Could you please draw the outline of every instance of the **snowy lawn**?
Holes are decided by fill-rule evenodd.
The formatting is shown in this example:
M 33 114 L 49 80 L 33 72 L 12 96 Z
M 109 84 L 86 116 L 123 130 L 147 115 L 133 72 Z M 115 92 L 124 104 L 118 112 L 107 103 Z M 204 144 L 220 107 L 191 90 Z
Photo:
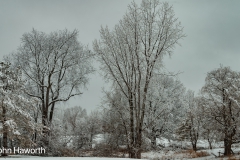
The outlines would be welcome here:
M 102 157 L 104 158 L 94 157 L 44 157 L 28 156 L 13 156 L 9 157 L 0 157 L 0 159 L 15 160 L 27 160 L 25 159 L 30 160 L 40 159 L 49 160 L 106 160 L 104 159 L 109 160 L 131 160 L 128 158 L 106 158 Z
M 165 151 L 153 152 L 153 151 L 142 153 L 142 158 L 148 159 L 159 160 L 169 160 L 167 159 L 173 160 L 171 159 L 178 160 L 187 160 L 191 159 L 196 160 L 212 160 L 214 159 L 229 160 L 233 159 L 233 157 L 236 159 L 240 159 L 240 155 L 235 155 L 231 157 L 232 158 L 226 157 L 222 158 L 217 157 L 216 159 L 215 155 L 218 156 L 220 151 L 222 154 L 224 150 L 223 148 L 216 148 L 211 150 L 209 149 L 197 151 L 197 152 L 201 152 L 201 151 L 206 153 L 206 151 L 209 155 L 207 156 L 194 158 L 188 158 L 193 156 L 194 157 L 194 153 L 188 152 L 184 153 L 184 151 L 178 153 L 178 152 L 169 151 Z M 233 148 L 234 153 L 238 153 L 240 150 L 240 148 Z
M 222 154 L 223 152 L 223 148 L 216 148 L 216 149 L 209 150 L 211 149 L 198 151 L 199 152 L 204 151 L 208 153 L 209 153 L 209 155 L 204 157 L 190 158 L 189 158 L 191 155 L 192 154 L 187 152 L 185 153 L 179 153 L 172 151 L 164 152 L 166 151 L 154 152 L 154 151 L 142 153 L 142 159 L 148 160 L 146 159 L 153 160 L 178 160 L 187 160 L 191 159 L 196 160 L 215 160 L 213 159 L 223 160 L 240 159 L 240 155 L 236 155 L 231 157 L 232 158 L 227 157 L 221 158 L 217 158 L 213 155 L 219 156 L 218 155 L 219 150 Z M 5 157 L 0 157 L 0 159 L 17 160 L 32 160 L 36 159 L 53 160 L 98 160 L 132 160 L 129 158 L 111 158 L 101 157 L 103 158 L 97 157 L 40 157 L 36 156 L 12 155 L 11 156 Z M 236 153 L 239 151 L 240 151 L 240 148 L 236 148 L 232 150 Z

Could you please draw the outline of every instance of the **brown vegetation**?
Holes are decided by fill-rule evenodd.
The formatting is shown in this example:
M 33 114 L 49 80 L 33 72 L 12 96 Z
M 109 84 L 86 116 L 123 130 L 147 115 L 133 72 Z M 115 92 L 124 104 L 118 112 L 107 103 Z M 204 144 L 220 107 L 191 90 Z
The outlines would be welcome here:
M 211 155 L 207 152 L 205 151 L 196 151 L 196 152 L 193 150 L 186 150 L 182 151 L 176 154 L 185 154 L 186 156 L 187 157 L 183 156 L 186 158 L 192 158 L 205 157 Z

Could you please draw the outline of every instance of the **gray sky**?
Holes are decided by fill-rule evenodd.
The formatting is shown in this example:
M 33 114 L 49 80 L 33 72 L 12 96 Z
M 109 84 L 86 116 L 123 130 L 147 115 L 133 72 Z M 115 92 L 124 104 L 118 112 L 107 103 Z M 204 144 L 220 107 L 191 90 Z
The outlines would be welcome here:
M 218 67 L 222 64 L 225 66 L 230 66 L 233 70 L 240 71 L 240 10 L 240 1 L 236 0 L 227 0 L 223 1 L 219 0 L 169 0 L 169 3 L 172 4 L 176 15 L 182 23 L 184 27 L 184 33 L 188 36 L 180 42 L 181 46 L 176 48 L 171 58 L 167 57 L 164 60 L 167 70 L 173 72 L 181 71 L 179 78 L 186 87 L 197 92 L 204 84 L 206 73 Z M 34 28 L 39 31 L 48 32 L 66 29 L 70 30 L 79 29 L 79 41 L 84 44 L 92 48 L 92 41 L 99 38 L 99 30 L 101 25 L 105 26 L 108 25 L 110 29 L 120 20 L 126 11 L 127 5 L 132 2 L 129 0 L 40 0 L 0 0 L 0 57 L 15 51 L 20 44 L 20 39 L 24 32 L 29 32 Z M 96 74 L 91 76 L 88 88 L 81 97 L 77 97 L 63 106 L 69 106 L 80 105 L 89 112 L 100 105 L 102 94 L 102 87 L 108 87 L 98 73 L 98 67 Z M 136 1 L 140 4 L 140 0 Z

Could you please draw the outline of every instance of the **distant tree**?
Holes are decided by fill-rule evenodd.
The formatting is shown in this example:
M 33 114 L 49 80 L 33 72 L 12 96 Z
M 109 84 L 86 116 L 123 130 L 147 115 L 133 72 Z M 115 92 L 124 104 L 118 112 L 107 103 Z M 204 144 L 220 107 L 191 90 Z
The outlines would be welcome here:
M 186 100 L 187 110 L 186 116 L 188 123 L 189 128 L 190 126 L 189 134 L 189 138 L 192 144 L 192 147 L 194 151 L 197 151 L 197 142 L 200 136 L 201 123 L 202 117 L 199 111 L 200 109 L 198 107 L 197 103 L 197 99 L 194 95 L 194 92 L 192 91 L 188 91 L 186 96 Z
M 202 116 L 199 111 L 200 110 L 198 107 L 197 103 L 197 99 L 194 95 L 194 92 L 190 90 L 188 90 L 185 95 L 185 112 L 186 110 L 185 116 L 181 123 L 181 124 L 176 131 L 177 134 L 180 140 L 188 140 L 190 141 L 192 145 L 192 149 L 195 151 L 197 151 L 197 142 L 200 136 L 201 130 L 200 132 L 201 128 L 202 122 L 201 124 L 202 118 Z
M 207 76 L 205 80 L 205 84 L 202 89 L 203 99 L 204 97 L 205 102 L 204 106 L 209 113 L 211 120 L 215 122 L 215 126 L 219 133 L 219 137 L 223 137 L 224 145 L 224 155 L 229 155 L 233 153 L 231 148 L 232 144 L 239 141 L 239 127 L 240 118 L 239 120 L 240 108 L 239 104 L 240 102 L 240 73 L 232 70 L 228 67 L 219 66 L 220 68 L 213 70 L 207 74 Z
M 134 158 L 141 158 L 143 122 L 144 122 L 147 97 L 151 81 L 155 74 L 158 72 L 162 65 L 162 57 L 168 54 L 171 54 L 174 48 L 180 39 L 184 37 L 183 28 L 174 15 L 172 7 L 167 3 L 161 3 L 156 0 L 143 0 L 140 7 L 134 2 L 129 6 L 127 12 L 123 18 L 114 28 L 111 32 L 107 27 L 100 30 L 101 37 L 100 41 L 94 41 L 93 45 L 94 49 L 97 54 L 106 78 L 112 81 L 114 85 L 119 87 L 118 88 L 126 98 L 128 102 L 128 111 L 130 124 L 129 137 L 129 157 Z
M 75 107 L 65 109 L 64 111 L 63 122 L 64 128 L 68 129 L 68 131 L 67 131 L 69 135 L 77 135 L 80 133 L 77 133 L 83 129 L 81 127 L 85 120 L 87 116 L 87 114 L 86 110 L 79 106 L 75 106 Z
M 65 109 L 64 111 L 63 120 L 63 126 L 65 133 L 66 136 L 73 137 L 71 138 L 72 144 L 76 150 L 79 149 L 80 149 L 88 144 L 87 128 L 86 124 L 87 118 L 87 114 L 86 110 L 79 106 L 75 106 L 75 107 Z
M 109 134 L 108 143 L 111 147 L 115 148 L 119 148 L 120 145 L 126 145 L 129 150 L 129 146 L 130 148 L 128 141 L 129 139 L 125 137 L 129 137 L 129 123 L 128 118 L 129 120 L 129 115 L 127 111 L 128 107 L 127 108 L 128 102 L 125 96 L 124 97 L 120 91 L 119 93 L 117 88 L 116 88 L 111 91 L 107 92 L 105 92 L 105 98 L 103 102 L 103 110 L 102 115 L 103 113 L 102 125 L 102 129 L 103 133 L 108 134 Z
M 20 66 L 24 77 L 27 81 L 28 91 L 25 93 L 29 96 L 39 99 L 41 103 L 40 107 L 41 113 L 41 118 L 43 126 L 43 141 L 45 146 L 48 146 L 48 138 L 50 126 L 52 121 L 55 107 L 58 102 L 63 102 L 67 101 L 72 97 L 82 94 L 81 89 L 88 81 L 88 75 L 94 71 L 91 65 L 91 60 L 92 54 L 88 49 L 78 42 L 77 38 L 78 34 L 77 29 L 71 32 L 67 30 L 59 31 L 48 34 L 34 30 L 33 28 L 32 32 L 23 34 L 21 40 L 21 44 L 16 53 L 11 56 L 15 65 L 16 66 Z
M 105 117 L 102 117 L 101 113 L 98 111 L 92 111 L 86 118 L 85 124 L 85 128 L 86 132 L 85 133 L 88 138 L 89 142 L 89 148 L 92 148 L 94 135 L 99 134 L 97 133 L 102 133 L 102 118 L 106 118 L 104 114 L 103 116 Z
M 182 109 L 183 108 L 179 107 L 179 103 L 182 103 L 184 95 L 185 89 L 182 83 L 174 78 L 167 75 L 162 74 L 162 75 L 157 76 L 153 79 L 147 98 L 146 117 L 144 121 L 144 128 L 148 133 L 148 137 L 149 137 L 151 141 L 151 145 L 153 149 L 156 149 L 156 138 L 159 138 L 160 136 L 164 136 L 167 138 L 172 138 L 176 124 L 175 120 L 179 115 Z
M 216 122 L 212 120 L 211 113 L 209 108 L 205 107 L 207 105 L 205 101 L 205 98 L 201 96 L 197 98 L 197 102 L 198 108 L 200 112 L 197 113 L 200 114 L 202 118 L 201 133 L 201 137 L 202 137 L 208 141 L 209 145 L 209 149 L 211 149 L 213 148 L 212 143 L 215 141 L 217 141 L 221 140 L 221 137 L 218 132 L 218 125 L 216 125 Z
M 176 129 L 177 139 L 177 140 L 181 141 L 188 140 L 190 136 L 189 135 L 189 134 L 191 127 L 189 124 L 188 120 L 186 119 L 182 119 L 181 123 L 180 123 Z

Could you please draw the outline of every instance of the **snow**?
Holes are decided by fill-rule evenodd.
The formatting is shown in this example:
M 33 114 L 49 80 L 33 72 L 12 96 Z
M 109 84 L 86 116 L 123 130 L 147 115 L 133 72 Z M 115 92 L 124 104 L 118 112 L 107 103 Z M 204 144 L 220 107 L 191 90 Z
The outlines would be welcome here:
M 96 134 L 95 136 L 94 134 L 92 148 L 93 148 L 98 144 L 105 143 L 109 135 L 107 134 Z
M 221 152 L 221 156 L 224 150 L 223 148 L 217 148 L 210 150 L 212 149 L 202 150 L 198 151 L 198 152 L 202 151 L 210 153 L 209 154 L 209 156 L 194 158 L 187 158 L 192 154 L 186 153 L 179 153 L 172 151 L 161 151 L 157 152 L 153 151 L 142 153 L 142 158 L 149 159 L 153 159 L 157 158 L 164 159 L 168 159 L 185 160 L 193 159 L 196 160 L 210 160 L 215 159 L 228 160 L 229 158 L 230 157 L 218 158 L 214 157 L 219 155 L 219 152 Z M 240 151 L 240 148 L 236 148 L 238 149 L 234 149 L 232 150 L 236 153 Z M 234 157 L 238 159 L 240 159 L 240 155 L 236 155 L 232 157 Z
M 208 149 L 200 150 L 197 152 L 203 151 L 209 153 L 209 156 L 194 158 L 190 158 L 192 153 L 177 151 L 165 150 L 155 151 L 151 151 L 142 153 L 142 159 L 146 159 L 144 160 L 151 159 L 166 159 L 187 160 L 191 159 L 198 160 L 210 160 L 217 159 L 228 160 L 229 158 L 230 157 L 218 158 L 214 157 L 219 155 L 219 152 L 223 153 L 224 149 L 222 148 L 216 148 L 214 149 Z M 116 158 L 96 157 L 41 157 L 37 156 L 19 155 L 11 155 L 7 157 L 7 159 L 12 160 L 22 160 L 26 159 L 30 160 L 37 159 L 52 160 L 56 159 L 61 160 L 76 160 L 74 159 L 83 160 L 130 160 L 130 158 Z M 233 145 L 232 150 L 236 153 L 240 152 L 240 149 L 238 145 L 236 147 L 234 146 Z M 161 139 L 162 144 L 168 145 L 169 141 L 165 138 L 161 138 Z M 101 141 L 104 136 L 105 135 L 97 135 L 95 137 L 97 141 L 98 137 Z M 199 144 L 203 145 L 207 145 L 207 142 L 203 140 L 200 140 Z M 237 159 L 240 159 L 240 155 L 233 156 Z M 222 144 L 220 143 L 215 143 L 216 146 Z M 163 143 L 164 140 L 167 143 Z
M 38 159 L 51 160 L 130 160 L 130 158 L 109 158 L 101 157 L 103 158 L 95 157 L 44 157 L 28 156 L 10 156 L 5 159 L 10 160 L 27 160 L 25 159 L 32 160 Z

